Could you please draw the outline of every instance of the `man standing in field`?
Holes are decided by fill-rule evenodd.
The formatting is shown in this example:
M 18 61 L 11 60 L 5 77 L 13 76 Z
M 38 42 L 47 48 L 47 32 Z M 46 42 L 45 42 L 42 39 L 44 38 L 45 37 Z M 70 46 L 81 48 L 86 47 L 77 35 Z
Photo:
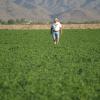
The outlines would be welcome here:
M 55 18 L 53 24 L 51 26 L 51 33 L 53 38 L 54 44 L 58 44 L 59 42 L 60 34 L 62 34 L 62 27 L 61 23 L 60 23 L 58 18 Z

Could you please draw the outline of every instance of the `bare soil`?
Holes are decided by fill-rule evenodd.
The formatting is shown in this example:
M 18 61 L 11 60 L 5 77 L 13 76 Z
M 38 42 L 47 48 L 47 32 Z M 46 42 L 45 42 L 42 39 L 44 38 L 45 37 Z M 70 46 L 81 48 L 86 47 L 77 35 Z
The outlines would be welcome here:
M 31 25 L 0 25 L 0 29 L 50 29 L 50 25 L 43 25 L 37 24 L 33 24 Z M 63 24 L 63 29 L 100 29 L 100 24 Z

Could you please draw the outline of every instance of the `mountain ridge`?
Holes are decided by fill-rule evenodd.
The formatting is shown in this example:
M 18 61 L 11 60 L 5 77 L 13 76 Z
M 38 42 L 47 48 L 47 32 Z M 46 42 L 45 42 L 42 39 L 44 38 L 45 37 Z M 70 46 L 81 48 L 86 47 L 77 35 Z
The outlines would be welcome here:
M 71 21 L 75 22 L 76 21 L 82 22 L 87 21 L 100 21 L 100 0 L 69 0 L 1 0 L 0 3 L 0 19 L 4 20 L 15 19 L 20 19 L 22 18 L 31 19 L 35 21 L 49 21 L 56 17 L 60 18 L 62 21 L 66 22 Z

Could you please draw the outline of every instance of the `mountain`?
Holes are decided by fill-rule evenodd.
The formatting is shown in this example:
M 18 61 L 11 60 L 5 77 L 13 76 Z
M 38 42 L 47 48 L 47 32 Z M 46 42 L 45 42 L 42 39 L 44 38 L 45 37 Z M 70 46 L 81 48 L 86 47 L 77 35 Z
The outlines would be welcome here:
M 20 19 L 22 18 L 31 19 L 35 22 L 40 22 L 45 21 L 45 22 L 49 21 L 55 17 L 57 17 L 61 19 L 62 21 L 66 22 L 71 21 L 76 22 L 74 21 L 78 22 L 91 21 L 100 21 L 100 0 L 0 0 L 0 19 L 4 20 L 15 19 Z

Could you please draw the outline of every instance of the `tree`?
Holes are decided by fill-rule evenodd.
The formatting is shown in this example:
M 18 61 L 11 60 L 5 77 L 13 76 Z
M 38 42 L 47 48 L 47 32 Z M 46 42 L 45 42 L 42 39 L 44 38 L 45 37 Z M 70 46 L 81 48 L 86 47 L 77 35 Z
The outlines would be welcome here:
M 13 19 L 9 19 L 8 22 L 8 24 L 15 24 L 15 21 Z

